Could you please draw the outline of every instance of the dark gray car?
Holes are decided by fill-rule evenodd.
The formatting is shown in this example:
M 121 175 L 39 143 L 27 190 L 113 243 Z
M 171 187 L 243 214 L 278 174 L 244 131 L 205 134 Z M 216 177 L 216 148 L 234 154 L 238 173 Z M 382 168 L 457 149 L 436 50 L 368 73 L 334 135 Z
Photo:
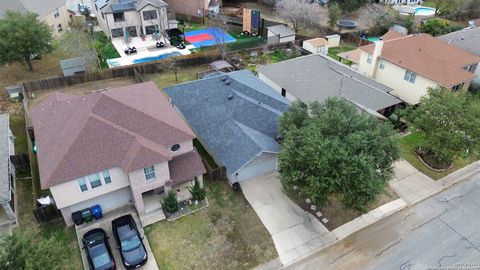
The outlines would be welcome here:
M 134 220 L 131 215 L 126 215 L 116 219 L 112 221 L 112 227 L 117 246 L 120 252 L 124 266 L 128 269 L 134 269 L 139 267 L 145 264 L 148 260 L 148 256 L 145 247 L 143 243 L 143 239 L 139 233 Z

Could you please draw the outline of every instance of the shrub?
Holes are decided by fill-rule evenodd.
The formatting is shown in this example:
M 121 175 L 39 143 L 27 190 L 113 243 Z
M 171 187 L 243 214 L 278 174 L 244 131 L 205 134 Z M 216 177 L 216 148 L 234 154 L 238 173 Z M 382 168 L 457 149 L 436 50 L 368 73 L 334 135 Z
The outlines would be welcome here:
M 435 18 L 423 22 L 421 29 L 422 32 L 427 33 L 433 36 L 437 36 L 442 35 L 459 30 L 463 28 L 463 26 L 457 23 L 449 21 L 444 19 L 439 18 Z
M 202 201 L 205 199 L 206 195 L 205 189 L 201 187 L 199 182 L 196 179 L 195 182 L 193 186 L 191 187 L 189 187 L 189 191 L 192 195 L 193 199 L 198 201 Z
M 175 192 L 173 191 L 169 191 L 166 196 L 162 204 L 164 208 L 167 213 L 173 213 L 179 210 L 179 203 Z

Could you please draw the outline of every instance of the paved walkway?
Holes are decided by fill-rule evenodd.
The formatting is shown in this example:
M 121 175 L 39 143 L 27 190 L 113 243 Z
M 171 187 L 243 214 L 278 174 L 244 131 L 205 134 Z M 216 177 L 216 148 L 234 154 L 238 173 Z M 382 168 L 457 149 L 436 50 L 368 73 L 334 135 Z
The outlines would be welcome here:
M 278 253 L 281 262 L 284 264 L 291 262 L 337 239 L 317 220 L 317 219 L 294 203 L 283 193 L 282 186 L 275 172 L 241 183 L 243 193 L 271 235 Z
M 395 162 L 395 175 L 394 179 L 390 183 L 390 185 L 395 192 L 406 202 L 410 205 L 414 204 L 438 192 L 442 189 L 442 185 L 424 174 L 420 172 L 405 160 Z

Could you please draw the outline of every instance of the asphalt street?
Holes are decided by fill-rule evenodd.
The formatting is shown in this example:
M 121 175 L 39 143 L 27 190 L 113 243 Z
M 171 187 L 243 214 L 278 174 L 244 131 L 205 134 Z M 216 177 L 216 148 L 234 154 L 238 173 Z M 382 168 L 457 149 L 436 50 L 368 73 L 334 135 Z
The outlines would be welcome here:
M 467 270 L 480 269 L 480 172 L 460 183 L 412 207 L 403 210 L 351 235 L 343 240 L 313 254 L 294 264 L 285 267 L 285 269 L 338 269 L 401 270 L 450 269 Z

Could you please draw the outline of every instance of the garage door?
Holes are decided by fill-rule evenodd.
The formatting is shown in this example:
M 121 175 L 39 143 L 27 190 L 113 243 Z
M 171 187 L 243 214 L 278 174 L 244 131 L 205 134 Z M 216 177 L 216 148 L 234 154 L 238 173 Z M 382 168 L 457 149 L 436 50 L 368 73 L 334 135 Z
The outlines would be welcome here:
M 267 173 L 272 172 L 276 170 L 276 164 L 277 160 L 275 154 L 267 153 L 263 153 L 253 160 L 239 171 L 236 180 L 239 182 L 248 180 Z
M 104 212 L 117 208 L 126 204 L 131 201 L 131 192 L 128 186 L 127 187 L 108 193 L 77 204 L 70 206 L 70 211 L 73 212 L 81 210 L 90 207 L 94 205 L 99 204 Z

